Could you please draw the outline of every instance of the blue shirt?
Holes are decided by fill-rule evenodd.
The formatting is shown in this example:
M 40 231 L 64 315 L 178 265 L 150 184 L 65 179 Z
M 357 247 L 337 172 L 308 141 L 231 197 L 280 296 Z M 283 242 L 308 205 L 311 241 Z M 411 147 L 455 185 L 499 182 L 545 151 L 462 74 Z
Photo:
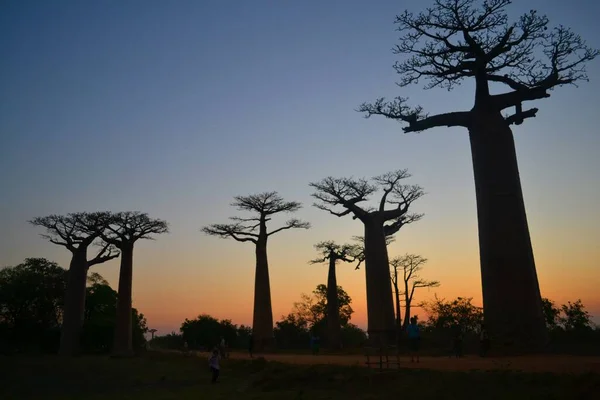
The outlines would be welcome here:
M 411 338 L 419 338 L 420 334 L 418 325 L 414 324 L 410 324 L 407 328 L 408 337 Z

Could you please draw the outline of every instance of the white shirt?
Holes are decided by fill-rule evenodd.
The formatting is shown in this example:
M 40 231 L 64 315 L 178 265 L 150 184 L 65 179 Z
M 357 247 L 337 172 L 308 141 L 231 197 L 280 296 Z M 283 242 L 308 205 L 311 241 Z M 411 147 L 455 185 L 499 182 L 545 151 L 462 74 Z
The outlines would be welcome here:
M 211 355 L 209 358 L 209 367 L 217 369 L 217 370 L 220 369 L 219 364 L 220 356 L 218 355 Z

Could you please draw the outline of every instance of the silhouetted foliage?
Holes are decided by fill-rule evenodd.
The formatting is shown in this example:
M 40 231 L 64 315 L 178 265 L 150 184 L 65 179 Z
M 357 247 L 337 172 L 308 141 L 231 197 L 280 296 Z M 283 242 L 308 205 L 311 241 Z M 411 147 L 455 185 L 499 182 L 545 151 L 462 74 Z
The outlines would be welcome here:
M 64 293 L 67 281 L 67 271 L 55 263 L 42 258 L 28 258 L 23 263 L 13 267 L 6 267 L 0 271 L 0 342 L 4 342 L 7 351 L 28 352 L 54 352 L 58 350 L 64 303 Z M 93 274 L 93 282 L 87 289 L 83 329 L 81 337 L 82 349 L 87 352 L 105 352 L 111 346 L 115 327 L 116 293 L 99 274 Z M 144 316 L 135 309 L 131 310 L 133 314 L 134 345 L 137 351 L 142 347 L 145 341 L 146 322 Z
M 445 330 L 449 330 L 458 325 L 464 332 L 477 332 L 483 320 L 483 309 L 472 304 L 472 298 L 467 298 L 459 297 L 451 301 L 446 301 L 435 296 L 433 301 L 423 303 L 423 306 L 428 315 L 427 325 L 432 329 Z
M 558 327 L 559 321 L 559 317 L 561 310 L 555 306 L 555 304 L 553 301 L 546 298 L 542 298 L 542 302 L 543 310 L 547 328 L 552 331 Z
M 300 302 L 295 302 L 291 313 L 276 322 L 275 335 L 278 346 L 282 348 L 308 348 L 311 334 L 318 336 L 322 339 L 327 340 L 327 286 L 319 283 L 311 295 L 302 293 Z M 340 308 L 341 342 L 344 347 L 357 347 L 367 338 L 365 332 L 349 322 L 354 311 L 351 307 L 352 299 L 342 287 L 338 286 L 337 290 L 338 302 Z
M 561 315 L 559 318 L 560 323 L 565 331 L 575 331 L 588 330 L 592 329 L 591 317 L 579 298 L 578 300 L 573 303 L 569 302 L 561 306 Z
M 251 329 L 243 325 L 237 326 L 227 319 L 219 320 L 207 314 L 202 314 L 192 320 L 186 319 L 181 325 L 180 330 L 183 341 L 188 343 L 189 349 L 204 350 L 209 350 L 219 345 L 221 338 L 225 339 L 227 345 L 231 348 L 247 348 L 249 337 L 251 333 Z

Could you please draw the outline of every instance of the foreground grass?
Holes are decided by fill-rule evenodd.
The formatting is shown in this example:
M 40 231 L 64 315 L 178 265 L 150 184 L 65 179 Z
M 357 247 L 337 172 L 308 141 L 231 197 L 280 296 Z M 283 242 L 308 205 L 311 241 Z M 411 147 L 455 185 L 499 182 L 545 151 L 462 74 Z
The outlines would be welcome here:
M 150 353 L 145 356 L 131 359 L 111 359 L 107 357 L 84 357 L 66 361 L 55 357 L 0 357 L 0 399 L 142 399 L 146 400 L 165 399 L 364 399 L 392 398 L 407 395 L 412 399 L 592 399 L 600 392 L 600 376 L 596 374 L 572 375 L 530 374 L 511 372 L 448 372 L 405 369 L 379 374 L 360 367 L 322 366 L 293 366 L 256 360 L 252 361 L 228 360 L 223 361 L 220 383 L 211 385 L 206 359 L 173 354 Z

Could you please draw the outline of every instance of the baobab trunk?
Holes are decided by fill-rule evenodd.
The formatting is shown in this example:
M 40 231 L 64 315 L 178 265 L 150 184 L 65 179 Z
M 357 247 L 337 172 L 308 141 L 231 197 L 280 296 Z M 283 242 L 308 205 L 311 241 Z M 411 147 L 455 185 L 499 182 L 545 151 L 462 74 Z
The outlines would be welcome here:
M 547 334 L 543 315 L 541 298 L 528 226 L 517 161 L 514 140 L 511 130 L 499 112 L 475 111 L 472 125 L 469 130 L 474 172 L 477 207 L 481 271 L 485 325 L 491 336 L 493 348 L 503 353 L 512 353 L 526 351 L 540 351 L 547 341 Z
M 117 307 L 116 314 L 116 323 L 113 347 L 113 356 L 122 357 L 128 357 L 133 355 L 132 334 L 132 283 L 133 261 L 133 244 L 124 244 L 121 248 L 121 259 L 119 279 Z
M 256 246 L 256 260 L 255 283 L 254 301 L 253 322 L 253 337 L 255 350 L 260 351 L 272 348 L 274 346 L 273 319 L 271 299 L 267 254 L 267 239 L 259 240 Z
M 336 261 L 335 257 L 330 257 L 329 262 L 329 266 L 327 288 L 327 312 L 328 334 L 328 343 L 331 349 L 339 349 L 341 346 L 341 331 L 337 288 L 336 267 Z
M 367 221 L 365 224 L 365 269 L 366 277 L 368 332 L 370 342 L 376 346 L 384 346 L 393 343 L 395 335 L 395 329 L 394 325 L 395 319 L 387 250 L 386 240 L 383 228 L 383 223 L 379 221 Z
M 401 337 L 400 333 L 402 326 L 401 312 L 400 301 L 400 296 L 399 289 L 397 281 L 397 274 L 396 276 L 396 280 L 394 283 L 395 307 L 396 305 L 396 341 L 399 346 L 400 342 L 400 337 Z
M 85 309 L 85 300 L 87 276 L 88 267 L 87 262 L 87 249 L 77 249 L 73 253 L 68 273 L 64 310 L 60 341 L 59 354 L 63 356 L 71 356 L 79 354 L 81 334 Z
M 411 312 L 411 308 L 409 300 L 405 300 L 405 309 L 404 322 L 403 329 L 407 329 L 409 322 L 410 324 Z

